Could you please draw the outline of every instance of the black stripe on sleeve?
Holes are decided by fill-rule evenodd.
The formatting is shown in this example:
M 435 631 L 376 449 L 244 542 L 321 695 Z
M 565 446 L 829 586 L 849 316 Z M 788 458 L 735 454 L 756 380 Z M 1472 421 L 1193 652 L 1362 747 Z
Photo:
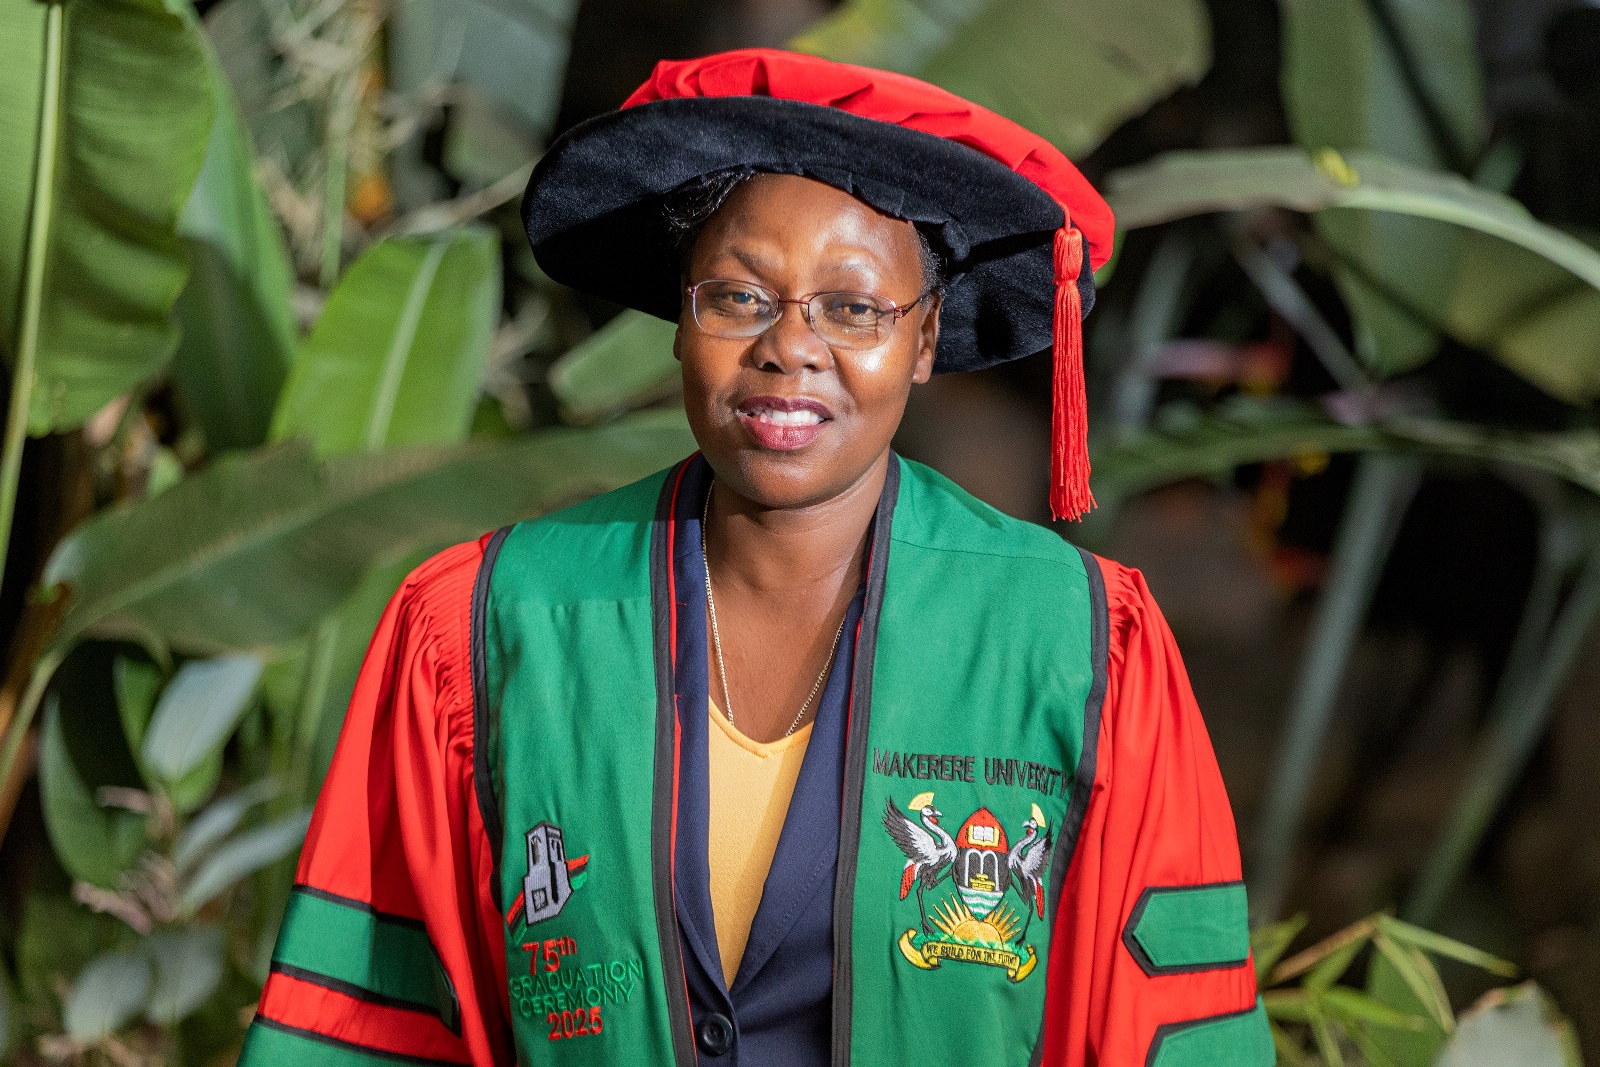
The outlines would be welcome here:
M 670 592 L 670 572 L 673 565 L 668 546 L 671 524 L 677 520 L 672 510 L 680 481 L 694 456 L 673 469 L 664 481 L 652 527 L 649 553 L 655 681 L 657 699 L 652 811 L 653 899 L 672 1043 L 673 1062 L 680 1067 L 693 1067 L 697 1062 L 672 876 L 674 851 L 673 800 L 677 772 L 676 761 L 677 709 L 670 630 L 675 609 Z
M 479 810 L 489 842 L 492 864 L 491 898 L 502 913 L 506 906 L 501 898 L 501 877 L 503 826 L 499 801 L 494 785 L 490 733 L 489 728 L 496 713 L 488 694 L 486 635 L 488 599 L 493 569 L 504 541 L 513 527 L 508 526 L 495 531 L 486 545 L 473 588 L 470 623 L 470 648 L 473 710 L 474 782 Z
M 1098 763 L 1098 743 L 1106 691 L 1109 644 L 1109 616 L 1103 573 L 1094 554 L 1078 548 L 1085 567 L 1090 603 L 1090 641 L 1091 685 L 1084 705 L 1082 744 L 1068 806 L 1051 862 L 1047 900 L 1052 939 L 1067 872 L 1074 855 L 1090 801 Z M 1041 1067 L 1046 1020 L 1041 1022 L 1040 1033 L 1030 1059 L 1030 1067 Z
M 849 1067 L 852 1049 L 853 976 L 853 910 L 860 843 L 863 793 L 866 767 L 877 634 L 883 604 L 890 553 L 893 516 L 898 499 L 902 461 L 892 452 L 886 478 L 875 515 L 864 601 L 853 667 L 850 712 L 846 741 L 833 912 L 834 944 L 834 973 L 832 1035 L 832 1067 Z

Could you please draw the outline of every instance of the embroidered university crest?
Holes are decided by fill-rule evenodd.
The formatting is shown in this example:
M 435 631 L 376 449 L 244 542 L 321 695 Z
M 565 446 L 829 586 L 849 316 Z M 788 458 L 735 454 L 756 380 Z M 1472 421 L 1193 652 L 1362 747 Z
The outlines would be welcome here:
M 586 878 L 588 855 L 568 860 L 562 830 L 553 823 L 541 821 L 526 833 L 528 869 L 520 902 L 523 921 L 528 927 L 559 914 L 573 891 L 580 888 Z
M 942 812 L 933 806 L 933 792 L 913 796 L 905 813 L 888 800 L 883 820 L 885 829 L 907 858 L 900 882 L 900 899 L 905 901 L 915 888 L 921 926 L 908 929 L 896 941 L 903 956 L 923 971 L 937 968 L 943 959 L 1002 967 L 1011 981 L 1020 982 L 1031 973 L 1037 962 L 1036 951 L 1025 940 L 1033 916 L 1044 917 L 1045 881 L 1052 846 L 1051 833 L 1036 803 L 1017 843 L 1009 847 L 1004 827 L 986 806 L 972 813 L 953 836 L 941 825 Z M 946 891 L 929 905 L 930 891 L 938 890 L 949 879 L 955 892 Z M 1009 889 L 1021 898 L 1020 912 L 1008 895 Z

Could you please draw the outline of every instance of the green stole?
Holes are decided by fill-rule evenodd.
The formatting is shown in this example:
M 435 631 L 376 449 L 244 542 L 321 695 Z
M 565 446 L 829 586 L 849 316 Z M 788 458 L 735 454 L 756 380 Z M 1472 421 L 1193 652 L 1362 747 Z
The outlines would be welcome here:
M 894 457 L 876 525 L 852 684 L 835 901 L 834 1064 L 867 1067 L 933 1062 L 1036 1063 L 1055 910 L 1092 784 L 1105 655 L 1105 598 L 1094 562 L 1048 530 L 1007 518 L 925 467 Z M 681 465 L 628 487 L 499 533 L 489 543 L 472 601 L 476 788 L 495 856 L 494 887 L 504 922 L 510 1005 L 521 1062 L 691 1067 L 695 1062 L 672 884 L 678 773 L 671 559 Z

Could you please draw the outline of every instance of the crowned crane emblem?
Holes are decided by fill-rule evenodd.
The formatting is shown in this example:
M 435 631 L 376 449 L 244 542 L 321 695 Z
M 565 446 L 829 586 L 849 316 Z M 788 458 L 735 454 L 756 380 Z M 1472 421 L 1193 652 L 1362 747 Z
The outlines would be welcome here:
M 943 959 L 1002 967 L 1013 982 L 1020 981 L 1033 971 L 1038 959 L 1034 948 L 1025 941 L 1033 917 L 1044 918 L 1047 876 L 1053 839 L 1042 809 L 1035 803 L 1015 845 L 1009 847 L 1005 829 L 988 807 L 979 807 L 952 835 L 941 823 L 942 816 L 930 791 L 913 797 L 904 811 L 888 800 L 883 819 L 885 829 L 907 859 L 900 878 L 900 900 L 907 900 L 915 892 L 921 924 L 900 934 L 897 946 L 908 961 L 921 970 L 937 969 Z M 954 891 L 937 892 L 948 879 Z M 1021 904 L 1007 898 L 1014 891 Z

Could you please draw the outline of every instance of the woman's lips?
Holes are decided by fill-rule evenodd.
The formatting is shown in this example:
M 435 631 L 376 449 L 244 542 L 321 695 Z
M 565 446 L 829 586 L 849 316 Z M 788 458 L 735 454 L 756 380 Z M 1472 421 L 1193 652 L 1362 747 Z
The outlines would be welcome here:
M 764 396 L 750 398 L 736 405 L 736 416 L 759 446 L 766 449 L 785 451 L 797 450 L 811 444 L 833 418 L 831 411 L 819 402 L 802 398 L 784 398 Z

